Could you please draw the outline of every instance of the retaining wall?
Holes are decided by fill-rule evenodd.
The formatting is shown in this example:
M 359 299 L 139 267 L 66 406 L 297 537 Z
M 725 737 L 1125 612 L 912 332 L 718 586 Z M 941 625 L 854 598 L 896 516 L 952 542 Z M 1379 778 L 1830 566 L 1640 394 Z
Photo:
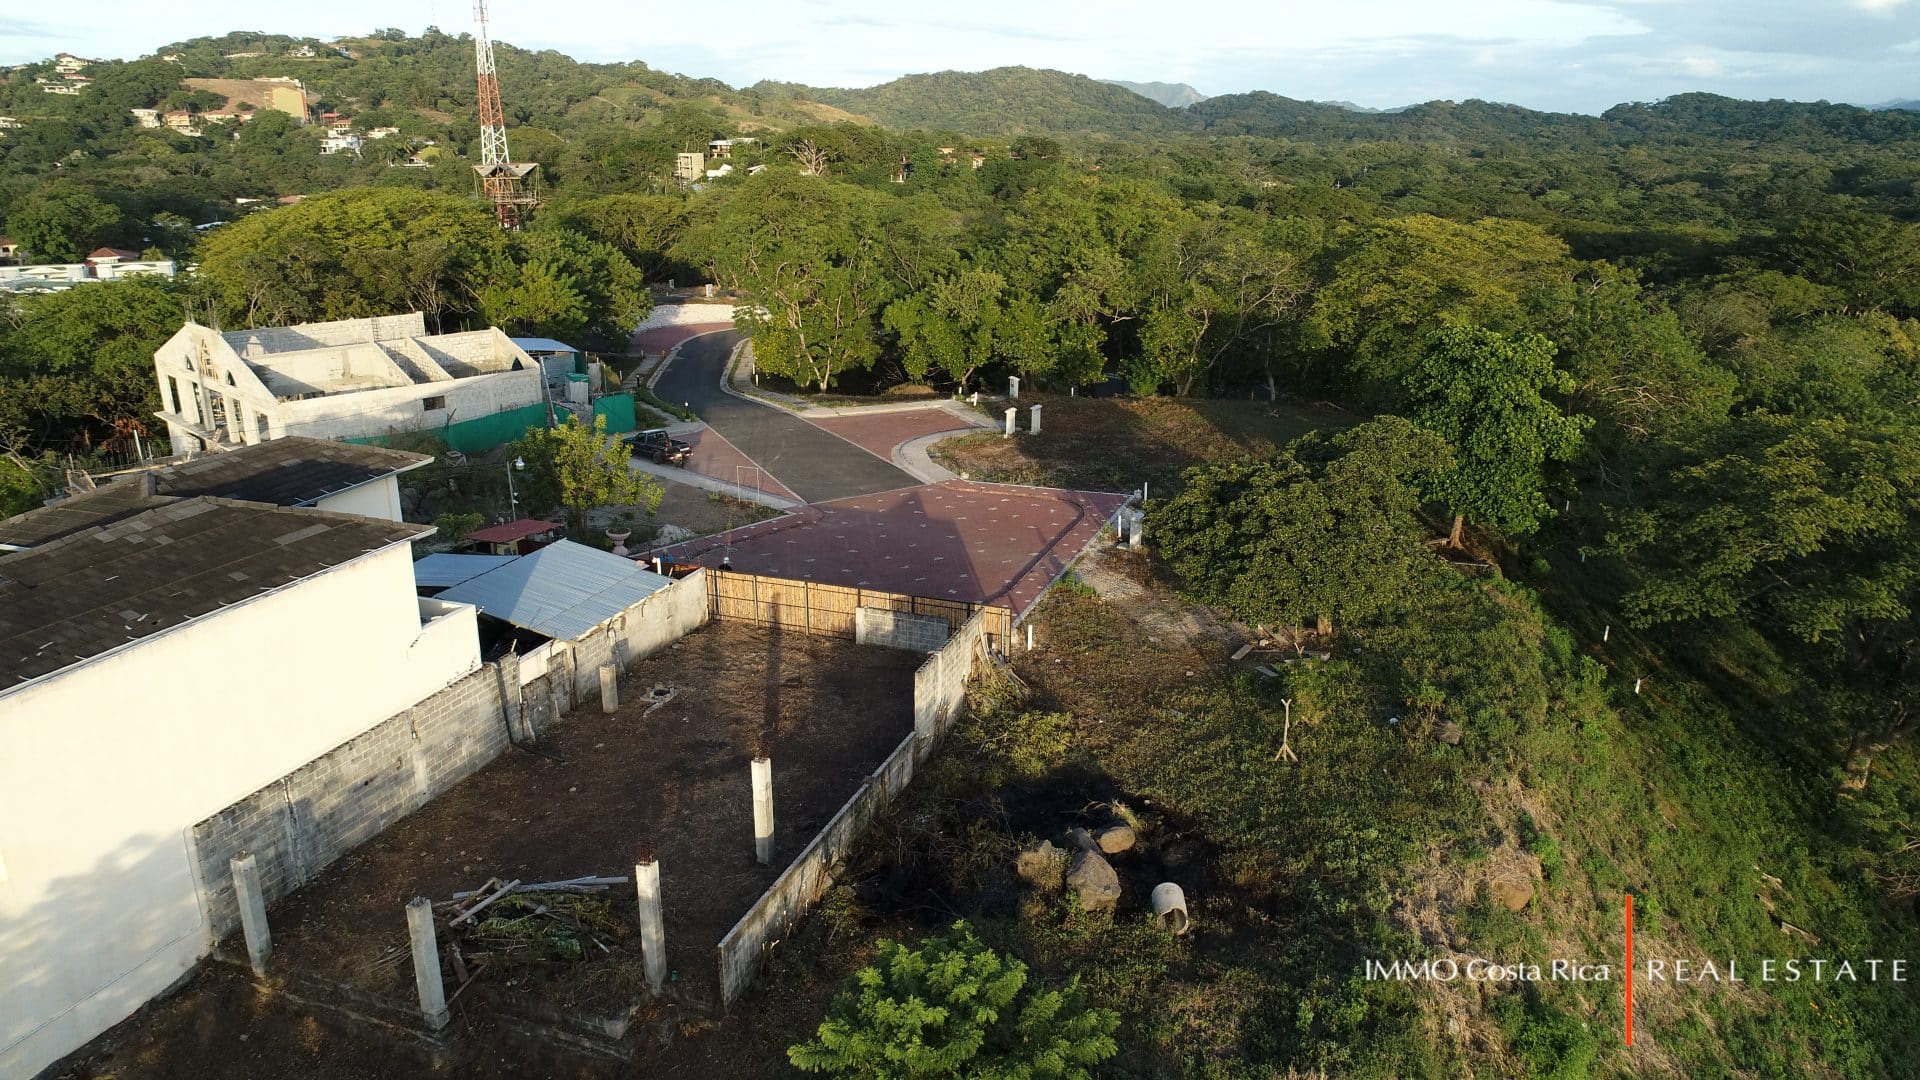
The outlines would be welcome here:
M 957 714 L 990 620 L 1000 609 L 984 609 L 975 613 L 915 674 L 915 728 L 880 765 L 720 942 L 717 948 L 722 1008 L 729 1007 L 751 985 L 772 942 L 785 939 L 794 923 L 805 914 L 831 884 L 833 868 L 844 860 L 874 818 L 907 788 L 918 765 L 925 762 Z
M 951 638 L 953 631 L 947 618 L 935 616 L 921 616 L 882 608 L 860 607 L 855 612 L 855 643 L 931 652 L 938 650 Z

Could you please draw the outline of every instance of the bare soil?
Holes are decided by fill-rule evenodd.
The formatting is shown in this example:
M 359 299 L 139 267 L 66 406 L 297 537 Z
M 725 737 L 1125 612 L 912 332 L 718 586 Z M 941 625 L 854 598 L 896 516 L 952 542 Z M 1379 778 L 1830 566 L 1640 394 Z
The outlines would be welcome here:
M 621 708 L 610 717 L 589 704 L 560 721 L 536 754 L 514 750 L 338 863 L 319 880 L 272 909 L 276 964 L 405 1003 L 412 1002 L 412 968 L 395 950 L 406 942 L 403 904 L 415 895 L 441 900 L 495 878 L 535 882 L 595 875 L 630 875 L 637 847 L 650 848 L 661 862 L 672 997 L 697 1004 L 713 1001 L 718 988 L 714 945 L 911 728 L 912 671 L 922 659 L 918 654 L 715 622 L 634 667 L 621 684 Z M 479 977 L 485 986 L 586 1016 L 617 1017 L 646 997 L 637 936 L 629 934 L 585 961 L 525 961 L 499 954 Z M 773 757 L 778 841 L 773 867 L 758 866 L 753 857 L 748 761 L 760 745 Z M 631 888 L 610 893 L 622 926 L 634 926 Z M 649 690 L 658 685 L 675 695 L 650 711 Z
M 1008 439 L 993 431 L 944 440 L 931 450 L 932 457 L 945 467 L 979 480 L 1101 491 L 1132 491 L 1147 481 L 1152 495 L 1171 494 L 1185 468 L 1252 455 L 1266 456 L 1313 429 L 1348 427 L 1362 419 L 1329 406 L 1170 398 L 1114 399 L 1030 395 L 1020 398 L 1022 430 L 1026 422 L 1026 405 L 1044 403 L 1043 433 Z

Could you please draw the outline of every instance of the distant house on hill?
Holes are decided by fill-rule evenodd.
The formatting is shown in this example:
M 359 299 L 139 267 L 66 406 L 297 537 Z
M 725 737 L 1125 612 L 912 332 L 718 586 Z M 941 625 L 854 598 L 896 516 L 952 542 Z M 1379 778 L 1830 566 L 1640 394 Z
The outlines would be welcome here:
M 0 236 L 0 258 L 9 259 L 14 259 L 18 257 L 19 245 L 14 239 L 8 236 Z
M 81 57 L 70 53 L 63 52 L 55 55 L 53 65 L 55 72 L 63 76 L 78 74 L 99 61 L 93 59 Z

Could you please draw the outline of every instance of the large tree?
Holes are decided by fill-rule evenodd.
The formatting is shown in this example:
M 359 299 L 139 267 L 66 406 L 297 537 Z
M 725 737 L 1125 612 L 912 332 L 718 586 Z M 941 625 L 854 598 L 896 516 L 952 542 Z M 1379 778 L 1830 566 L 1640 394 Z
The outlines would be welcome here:
M 6 225 L 12 236 L 33 260 L 44 262 L 77 262 L 100 243 L 118 238 L 122 221 L 121 210 L 80 184 L 70 181 L 56 180 L 45 184 L 15 204 L 7 216 Z
M 183 323 L 191 301 L 188 285 L 147 276 L 122 281 L 95 283 L 52 294 L 21 298 L 0 325 L 0 436 L 34 446 L 69 450 L 147 429 L 159 401 L 152 355 Z
M 1383 417 L 1331 437 L 1307 436 L 1273 459 L 1200 467 L 1187 471 L 1181 492 L 1154 510 L 1150 525 L 1158 550 L 1196 600 L 1224 606 L 1249 623 L 1299 626 L 1313 620 L 1325 631 L 1337 623 L 1364 621 L 1400 609 L 1416 591 L 1423 576 L 1441 564 L 1423 543 L 1426 532 L 1418 516 L 1423 490 L 1448 463 L 1448 449 L 1438 437 L 1397 417 Z
M 1567 415 L 1546 394 L 1571 391 L 1573 378 L 1554 367 L 1552 343 L 1536 334 L 1513 338 L 1483 328 L 1463 325 L 1433 332 L 1426 352 L 1403 377 L 1410 419 L 1445 439 L 1452 452 L 1453 466 L 1438 476 L 1432 493 L 1447 504 L 1454 516 L 1450 542 L 1460 547 L 1464 525 L 1469 520 L 1509 535 L 1528 535 L 1554 513 L 1543 494 L 1546 462 L 1571 460 L 1591 419 Z
M 781 169 L 770 169 L 733 192 L 712 217 L 691 232 L 683 248 L 691 258 L 707 266 L 720 284 L 743 292 L 751 302 L 737 309 L 736 318 L 751 335 L 757 369 L 824 392 L 849 371 L 870 369 L 879 356 L 878 317 L 897 287 L 884 258 L 879 195 Z

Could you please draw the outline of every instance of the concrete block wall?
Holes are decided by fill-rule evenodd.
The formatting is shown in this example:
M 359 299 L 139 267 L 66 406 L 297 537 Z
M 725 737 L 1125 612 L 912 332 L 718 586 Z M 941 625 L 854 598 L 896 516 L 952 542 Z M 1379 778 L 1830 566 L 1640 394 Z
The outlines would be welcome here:
M 521 684 L 518 655 L 506 655 L 195 825 L 192 832 L 195 865 L 213 939 L 222 940 L 239 926 L 228 860 L 243 851 L 254 852 L 268 903 L 286 896 L 344 855 L 504 753 L 513 739 L 535 739 L 579 701 L 598 701 L 598 669 L 608 661 L 624 668 L 704 624 L 709 616 L 705 572 L 697 572 L 652 595 L 579 643 L 556 643 L 545 675 Z
M 614 620 L 574 643 L 573 702 L 599 699 L 598 671 L 603 664 L 614 663 L 621 670 L 674 642 L 710 619 L 705 570 L 698 570 L 646 598 Z
M 723 1008 L 731 1005 L 750 985 L 758 971 L 768 942 L 784 939 L 795 922 L 804 915 L 832 883 L 831 870 L 846 858 L 871 823 L 911 780 L 915 766 L 917 737 L 909 734 L 883 762 L 719 943 L 717 950 Z
M 472 674 L 199 823 L 192 830 L 193 851 L 212 938 L 217 942 L 239 926 L 228 860 L 245 850 L 255 853 L 264 894 L 269 903 L 289 894 L 338 858 L 496 758 L 508 745 L 508 724 L 520 724 L 518 658 L 510 654 Z
M 888 609 L 862 606 L 855 611 L 855 641 L 859 644 L 900 648 L 929 653 L 939 650 L 952 636 L 953 630 L 945 617 L 917 615 Z
M 914 684 L 915 729 L 922 737 L 920 761 L 931 753 L 934 741 L 943 733 L 961 708 L 986 629 L 989 609 L 982 609 L 971 617 L 938 652 L 934 653 L 915 673 Z

